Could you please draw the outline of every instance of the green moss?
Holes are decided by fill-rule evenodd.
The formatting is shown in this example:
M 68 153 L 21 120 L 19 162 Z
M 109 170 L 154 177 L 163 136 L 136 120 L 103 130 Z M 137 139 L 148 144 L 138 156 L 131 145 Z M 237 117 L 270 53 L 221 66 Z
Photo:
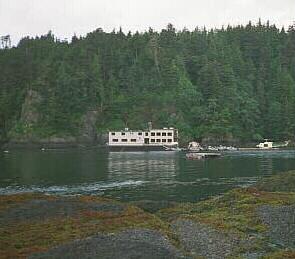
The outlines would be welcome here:
M 50 200 L 57 199 L 53 196 L 52 196 L 36 193 L 27 193 L 23 194 L 5 195 L 0 195 L 0 212 L 11 207 L 17 206 L 21 203 L 34 199 L 43 199 Z
M 262 259 L 294 259 L 295 257 L 295 250 L 291 250 L 285 249 L 284 250 L 280 250 L 272 253 L 267 254 L 267 255 L 262 257 Z
M 229 192 L 220 197 L 214 198 L 197 203 L 190 203 L 182 204 L 173 208 L 163 209 L 156 214 L 161 218 L 165 220 L 171 221 L 177 218 L 188 218 L 211 225 L 221 230 L 233 232 L 242 236 L 245 235 L 259 233 L 263 232 L 267 230 L 266 226 L 260 222 L 255 212 L 258 207 L 266 204 L 275 206 L 280 205 L 289 205 L 295 203 L 295 193 L 275 193 L 263 192 L 253 188 L 247 188 L 243 189 L 236 189 Z

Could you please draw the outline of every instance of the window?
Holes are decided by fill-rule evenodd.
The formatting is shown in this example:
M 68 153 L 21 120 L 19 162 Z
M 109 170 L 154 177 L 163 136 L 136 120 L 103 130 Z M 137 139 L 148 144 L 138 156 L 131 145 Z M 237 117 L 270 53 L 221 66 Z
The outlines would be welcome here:
M 166 139 L 162 139 L 162 142 L 166 142 Z
M 166 132 L 162 132 L 162 136 L 166 136 Z
M 158 131 L 156 135 L 158 136 L 161 136 L 161 133 L 159 132 Z
M 148 136 L 148 132 L 147 133 L 146 131 L 145 136 Z
M 151 136 L 155 136 L 155 133 L 153 132 L 152 131 Z
M 168 132 L 168 136 L 172 136 L 172 132 Z
M 172 142 L 172 139 L 168 139 L 168 142 Z
M 131 142 L 136 142 L 136 139 L 131 139 Z
M 125 135 L 125 132 L 121 132 L 121 135 Z
M 127 142 L 127 139 L 122 139 L 122 142 Z
M 113 142 L 118 142 L 118 139 L 112 139 Z
M 155 139 L 151 139 L 151 142 L 154 143 L 155 141 Z
M 115 132 L 112 132 L 111 135 L 115 135 Z
M 156 142 L 158 142 L 158 143 L 162 141 L 159 139 L 157 139 Z
M 139 132 L 138 135 L 142 135 L 142 132 Z

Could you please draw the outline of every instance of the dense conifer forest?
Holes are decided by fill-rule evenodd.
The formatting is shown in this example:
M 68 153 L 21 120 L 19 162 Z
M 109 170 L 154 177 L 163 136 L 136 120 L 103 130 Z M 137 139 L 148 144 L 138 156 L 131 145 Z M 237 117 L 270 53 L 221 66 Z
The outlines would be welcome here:
M 74 36 L 70 42 L 57 39 L 51 32 L 43 36 L 34 38 L 24 37 L 15 48 L 0 48 L 0 130 L 2 139 L 29 134 L 41 137 L 52 136 L 75 136 L 79 134 L 82 117 L 89 111 L 96 111 L 97 120 L 96 124 L 97 132 L 102 133 L 110 129 L 120 129 L 126 127 L 137 129 L 145 129 L 147 121 L 152 121 L 155 127 L 173 126 L 178 128 L 183 141 L 194 139 L 208 139 L 250 141 L 271 138 L 275 140 L 294 139 L 295 133 L 295 25 L 285 29 L 267 23 L 263 25 L 260 21 L 256 24 L 250 23 L 245 26 L 228 27 L 216 30 L 197 28 L 192 31 L 185 29 L 178 31 L 170 24 L 159 33 L 151 29 L 143 33 L 124 33 L 120 30 L 107 33 L 100 28 L 80 38 Z M 21 118 L 23 106 L 29 91 L 33 91 L 39 100 L 34 108 L 39 115 L 33 124 Z

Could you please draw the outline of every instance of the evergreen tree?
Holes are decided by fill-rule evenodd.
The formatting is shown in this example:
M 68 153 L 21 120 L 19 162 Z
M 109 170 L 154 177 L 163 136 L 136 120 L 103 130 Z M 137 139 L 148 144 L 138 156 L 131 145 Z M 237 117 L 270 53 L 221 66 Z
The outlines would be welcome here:
M 268 23 L 264 24 L 259 20 L 256 24 L 251 22 L 245 26 L 230 26 L 218 30 L 196 29 L 192 31 L 185 29 L 178 31 L 170 24 L 159 33 L 152 30 L 142 33 L 137 32 L 124 34 L 122 30 L 106 33 L 100 28 L 80 38 L 73 36 L 71 43 L 57 39 L 51 32 L 36 38 L 23 38 L 15 48 L 0 48 L 0 140 L 17 132 L 20 123 L 22 106 L 29 90 L 34 90 L 42 97 L 38 109 L 41 119 L 33 130 L 45 136 L 78 134 L 83 116 L 90 110 L 99 111 L 99 124 L 97 130 L 103 132 L 124 127 L 144 128 L 147 121 L 152 121 L 157 126 L 174 126 L 180 129 L 182 140 L 186 141 L 195 138 L 200 140 L 206 138 L 224 140 L 237 139 L 247 141 L 257 140 L 262 137 L 280 140 L 295 138 L 295 32 L 294 25 L 285 30 Z

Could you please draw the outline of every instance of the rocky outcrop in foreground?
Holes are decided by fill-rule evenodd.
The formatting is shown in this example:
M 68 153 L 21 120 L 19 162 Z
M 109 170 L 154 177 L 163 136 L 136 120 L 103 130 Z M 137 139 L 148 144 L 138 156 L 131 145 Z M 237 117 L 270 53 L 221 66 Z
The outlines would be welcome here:
M 135 258 L 144 258 L 148 259 L 153 258 L 165 258 L 169 259 L 178 258 L 184 258 L 181 254 L 169 241 L 164 235 L 157 231 L 146 229 L 128 229 L 117 233 L 113 233 L 105 234 L 99 233 L 93 236 L 81 240 L 77 240 L 54 248 L 48 251 L 32 255 L 29 257 L 33 259 L 42 258 L 54 258 L 59 259 L 62 254 L 62 258 L 73 258 L 73 254 L 75 258 L 118 258 L 122 259 Z
M 148 202 L 123 203 L 100 197 L 80 196 L 74 197 L 52 196 L 41 194 L 25 194 L 0 196 L 0 258 L 18 258 L 22 257 L 37 258 L 250 258 L 295 258 L 295 171 L 265 179 L 251 188 L 245 188 L 235 189 L 218 197 L 196 203 L 182 203 Z M 287 192 L 282 188 L 288 177 Z M 281 186 L 278 192 L 277 187 Z

